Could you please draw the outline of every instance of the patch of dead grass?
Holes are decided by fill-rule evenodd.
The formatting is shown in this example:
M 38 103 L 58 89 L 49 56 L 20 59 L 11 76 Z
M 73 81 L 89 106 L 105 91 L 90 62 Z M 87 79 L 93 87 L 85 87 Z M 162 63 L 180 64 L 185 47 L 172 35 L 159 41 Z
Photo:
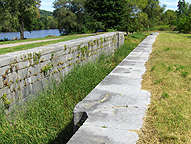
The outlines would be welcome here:
M 142 88 L 143 89 L 151 92 L 151 102 L 145 116 L 144 121 L 145 121 L 143 127 L 138 131 L 140 139 L 137 143 L 187 143 L 191 143 L 191 84 L 191 65 L 190 61 L 191 55 L 191 42 L 189 34 L 185 34 L 169 33 L 161 32 L 153 45 L 153 51 L 150 56 L 149 60 L 146 64 L 147 72 L 143 75 Z

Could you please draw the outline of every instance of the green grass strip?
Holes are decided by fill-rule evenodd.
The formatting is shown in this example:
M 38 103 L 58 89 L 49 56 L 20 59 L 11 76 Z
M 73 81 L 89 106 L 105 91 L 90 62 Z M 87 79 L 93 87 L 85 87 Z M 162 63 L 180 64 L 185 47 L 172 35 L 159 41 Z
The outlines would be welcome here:
M 16 116 L 11 115 L 15 119 L 8 119 L 1 110 L 0 123 L 0 142 L 3 143 L 53 143 L 66 143 L 71 137 L 73 133 L 72 131 L 73 127 L 73 110 L 74 106 L 93 90 L 94 87 L 101 82 L 103 78 L 109 74 L 143 39 L 144 38 L 139 38 L 139 43 L 131 43 L 135 38 L 130 37 L 126 37 L 125 44 L 120 48 L 112 55 L 107 56 L 103 54 L 99 57 L 97 61 L 88 63 L 82 66 L 78 66 L 74 67 L 72 71 L 62 79 L 61 78 L 61 83 L 52 82 L 51 88 L 46 91 L 42 92 L 36 99 L 31 102 L 27 103 L 27 109 L 23 111 L 17 112 Z
M 33 48 L 37 47 L 44 46 L 51 44 L 58 43 L 58 42 L 62 42 L 74 39 L 85 37 L 90 36 L 88 35 L 73 35 L 69 36 L 62 36 L 57 38 L 61 38 L 61 39 L 50 41 L 40 42 L 29 44 L 22 45 L 11 47 L 5 48 L 1 48 L 0 51 L 0 55 L 13 52 L 24 50 Z M 22 39 L 22 42 L 32 41 L 33 40 L 29 40 L 23 41 Z M 37 40 L 39 39 L 34 39 Z M 49 39 L 48 37 L 47 39 Z

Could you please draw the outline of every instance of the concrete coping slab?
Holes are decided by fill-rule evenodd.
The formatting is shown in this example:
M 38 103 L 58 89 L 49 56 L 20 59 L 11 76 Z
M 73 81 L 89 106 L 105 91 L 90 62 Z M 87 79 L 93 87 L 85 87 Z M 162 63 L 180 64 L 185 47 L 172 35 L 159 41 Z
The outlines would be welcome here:
M 74 119 L 74 130 L 75 134 L 73 136 L 69 141 L 68 144 L 96 144 L 100 143 L 121 144 L 131 144 L 135 143 L 139 139 L 138 135 L 135 131 L 140 129 L 143 123 L 143 119 L 147 106 L 150 102 L 150 92 L 141 89 L 142 75 L 145 73 L 146 69 L 144 66 L 146 61 L 147 61 L 152 50 L 152 45 L 154 42 L 158 33 L 154 33 L 150 35 L 128 56 L 99 84 L 80 102 L 76 105 L 73 111 Z

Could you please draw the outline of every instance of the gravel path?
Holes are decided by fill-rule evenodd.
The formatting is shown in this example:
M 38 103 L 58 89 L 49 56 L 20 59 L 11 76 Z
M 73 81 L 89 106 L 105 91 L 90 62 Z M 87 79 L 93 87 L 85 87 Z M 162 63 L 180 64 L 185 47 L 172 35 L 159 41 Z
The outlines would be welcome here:
M 35 41 L 23 42 L 18 43 L 6 44 L 0 45 L 0 48 L 4 48 L 17 46 L 22 45 L 34 43 L 43 42 L 57 40 L 62 38 L 55 38 L 57 39 L 53 39 L 39 40 Z

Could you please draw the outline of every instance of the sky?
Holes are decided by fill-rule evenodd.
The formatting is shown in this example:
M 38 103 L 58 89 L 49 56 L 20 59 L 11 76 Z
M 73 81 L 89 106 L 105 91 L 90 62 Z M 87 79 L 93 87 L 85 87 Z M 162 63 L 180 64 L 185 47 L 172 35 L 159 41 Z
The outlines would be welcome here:
M 164 3 L 167 7 L 166 6 L 166 10 L 170 9 L 173 10 L 177 10 L 177 5 L 179 0 L 159 0 L 160 2 L 161 7 Z M 40 9 L 47 10 L 48 11 L 52 11 L 53 13 L 54 8 L 52 6 L 54 5 L 52 3 L 56 0 L 41 0 L 41 5 Z M 191 1 L 191 0 L 185 0 L 185 1 L 190 3 Z

